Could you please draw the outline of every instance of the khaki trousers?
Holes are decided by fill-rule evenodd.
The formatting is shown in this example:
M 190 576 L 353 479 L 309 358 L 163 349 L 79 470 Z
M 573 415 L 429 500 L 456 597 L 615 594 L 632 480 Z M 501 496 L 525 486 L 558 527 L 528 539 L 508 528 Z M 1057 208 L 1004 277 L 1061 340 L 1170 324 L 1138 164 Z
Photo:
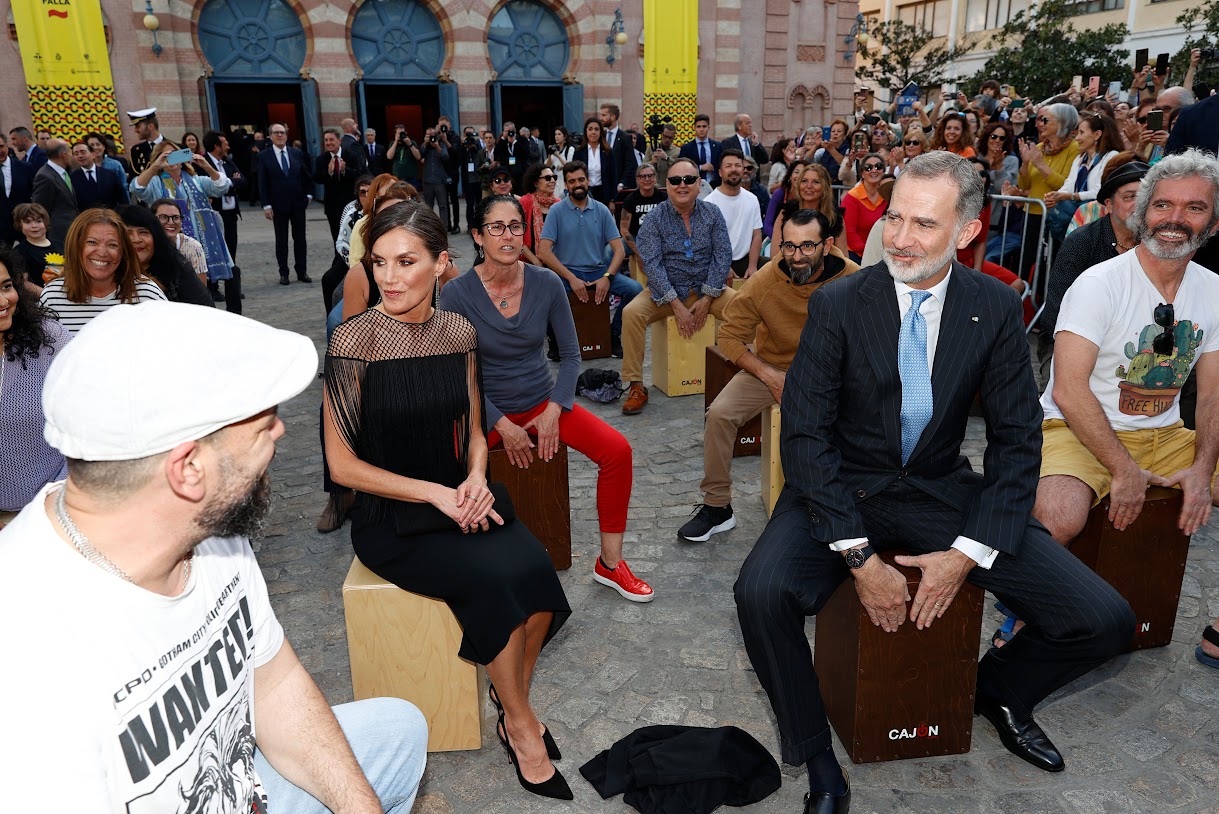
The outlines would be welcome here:
M 731 501 L 731 465 L 739 428 L 776 402 L 768 387 L 753 375 L 742 369 L 731 379 L 708 408 L 705 419 L 704 446 L 704 479 L 700 486 L 706 506 L 727 507 Z
M 0 529 L 2 529 L 16 517 L 18 513 L 16 512 L 0 512 Z
M 646 330 L 650 324 L 672 316 L 673 312 L 669 304 L 658 306 L 646 290 L 633 298 L 623 311 L 622 327 L 623 361 L 620 378 L 626 382 L 642 381 L 642 372 Z M 726 287 L 719 297 L 712 299 L 708 319 L 722 319 L 723 311 L 737 293 L 730 287 Z M 685 301 L 687 308 L 692 307 L 700 296 L 698 292 L 692 292 Z

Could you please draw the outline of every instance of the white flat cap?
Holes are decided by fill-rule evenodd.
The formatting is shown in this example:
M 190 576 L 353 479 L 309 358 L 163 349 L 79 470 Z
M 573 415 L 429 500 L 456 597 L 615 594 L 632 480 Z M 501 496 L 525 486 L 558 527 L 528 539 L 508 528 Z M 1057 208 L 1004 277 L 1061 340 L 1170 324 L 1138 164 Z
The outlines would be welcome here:
M 53 359 L 42 391 L 46 441 L 69 458 L 94 461 L 134 460 L 155 455 L 255 415 L 297 395 L 313 381 L 318 368 L 318 354 L 310 338 L 221 310 L 183 303 L 151 302 L 115 306 L 90 321 Z

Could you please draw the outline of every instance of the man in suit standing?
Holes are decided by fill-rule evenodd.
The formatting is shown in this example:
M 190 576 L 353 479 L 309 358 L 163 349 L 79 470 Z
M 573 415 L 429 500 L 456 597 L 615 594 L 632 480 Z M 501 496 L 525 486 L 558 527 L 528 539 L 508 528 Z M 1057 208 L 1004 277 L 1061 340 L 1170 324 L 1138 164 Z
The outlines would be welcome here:
M 709 139 L 710 121 L 708 114 L 696 114 L 694 123 L 695 139 L 683 145 L 679 151 L 679 156 L 690 159 L 698 165 L 702 179 L 713 186 L 718 186 L 720 179 L 718 171 L 722 149 L 721 143 Z
M 165 139 L 159 131 L 159 121 L 157 117 L 156 107 L 135 111 L 127 111 L 129 121 L 142 141 L 131 148 L 131 161 L 135 174 L 141 174 L 149 165 L 153 148 Z
M 313 179 L 304 154 L 298 149 L 288 145 L 286 124 L 276 123 L 270 127 L 271 145 L 260 152 L 258 158 L 260 198 L 266 218 L 273 221 L 276 244 L 276 253 L 281 285 L 289 285 L 288 260 L 288 232 L 291 227 L 294 254 L 294 266 L 298 282 L 312 283 L 307 273 L 306 222 L 306 210 L 312 199 Z
M 212 208 L 219 213 L 223 226 L 225 243 L 233 262 L 231 279 L 225 281 L 224 298 L 227 312 L 242 314 L 241 297 L 241 270 L 236 264 L 238 237 L 237 221 L 240 217 L 238 198 L 247 186 L 247 180 L 229 156 L 229 145 L 226 137 L 217 131 L 208 131 L 203 135 L 202 145 L 206 159 L 222 178 L 228 178 L 233 184 L 228 193 L 220 198 L 210 198 Z M 219 291 L 218 284 L 209 282 L 214 301 Z
M 13 211 L 18 204 L 31 203 L 35 170 L 27 163 L 19 159 L 10 151 L 7 138 L 0 133 L 0 237 L 6 245 L 10 245 L 22 236 L 13 223 Z
M 751 157 L 761 166 L 769 162 L 769 155 L 762 145 L 758 136 L 753 130 L 751 117 L 746 114 L 738 114 L 734 120 L 734 134 L 724 139 L 720 144 L 723 149 L 735 148 L 741 150 L 744 156 Z
M 906 578 L 872 552 L 900 548 L 899 564 L 922 569 L 921 583 L 908 613 L 921 630 L 944 614 L 964 580 L 993 593 L 1024 617 L 1028 625 L 1000 650 L 990 650 L 978 667 L 976 710 L 994 724 L 1007 750 L 1045 771 L 1062 771 L 1064 759 L 1033 719 L 1033 708 L 1047 695 L 1128 647 L 1135 618 L 1126 601 L 1031 519 L 1040 462 L 1040 410 L 1017 296 L 1010 288 L 952 261 L 981 231 L 982 181 L 967 161 L 942 150 L 914 158 L 897 181 L 884 225 L 885 262 L 817 290 L 810 298 L 808 316 L 783 392 L 781 449 L 786 482 L 766 529 L 744 564 L 733 591 L 750 659 L 777 715 L 784 761 L 807 766 L 811 785 L 805 812 L 844 814 L 851 794 L 836 759 L 803 625 L 849 575 L 872 622 L 893 633 L 907 615 Z M 984 475 L 974 473 L 960 449 L 976 393 L 988 422 Z
M 638 166 L 636 159 L 634 139 L 633 135 L 621 129 L 618 125 L 620 110 L 616 104 L 602 104 L 599 109 L 599 116 L 603 130 L 603 138 L 614 159 L 618 185 L 617 190 L 608 190 L 610 200 L 616 199 L 618 191 L 636 188 L 635 174 Z
M 332 243 L 337 239 L 342 211 L 354 198 L 354 181 L 361 163 L 358 156 L 343 147 L 339 131 L 329 128 L 323 132 L 323 153 L 316 157 L 313 176 L 322 187 L 324 196 L 323 206 L 330 226 Z
M 364 133 L 365 142 L 362 147 L 367 167 L 367 172 L 375 176 L 387 171 L 388 163 L 386 157 L 386 149 L 376 142 L 376 130 L 372 128 L 367 128 Z
M 340 135 L 341 147 L 352 155 L 353 163 L 353 177 L 368 170 L 368 163 L 366 154 L 362 149 L 361 133 L 355 120 L 351 118 L 344 118 L 340 124 L 341 131 Z
M 75 191 L 69 174 L 73 168 L 72 156 L 67 142 L 56 138 L 48 142 L 47 163 L 35 173 L 31 202 L 40 204 L 47 210 L 51 219 L 48 230 L 48 236 L 52 241 L 65 242 L 69 227 L 79 212 Z
M 519 137 L 514 123 L 510 121 L 504 123 L 503 134 L 495 146 L 493 156 L 496 163 L 500 167 L 506 168 L 512 177 L 514 193 L 521 194 L 526 191 L 522 190 L 522 180 L 529 161 L 529 145 Z
M 78 168 L 72 171 L 70 175 L 76 194 L 78 207 L 81 211 L 94 207 L 115 208 L 123 203 L 123 189 L 114 173 L 95 164 L 92 152 L 84 141 L 79 141 L 72 145 L 72 156 Z
M 21 154 L 21 158 L 36 171 L 46 164 L 48 159 L 45 152 L 35 141 L 33 136 L 28 128 L 22 126 L 10 130 L 11 145 Z

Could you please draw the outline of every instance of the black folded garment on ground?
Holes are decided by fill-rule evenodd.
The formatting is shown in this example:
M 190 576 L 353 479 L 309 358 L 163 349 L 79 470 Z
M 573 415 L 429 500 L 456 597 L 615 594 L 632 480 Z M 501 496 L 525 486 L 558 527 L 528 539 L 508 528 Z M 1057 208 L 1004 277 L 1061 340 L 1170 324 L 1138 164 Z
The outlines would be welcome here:
M 621 793 L 624 801 L 644 814 L 708 814 L 722 805 L 743 806 L 763 800 L 781 786 L 780 770 L 773 756 L 751 735 L 734 726 L 716 728 L 658 725 L 636 730 L 582 766 L 580 772 L 605 800 Z

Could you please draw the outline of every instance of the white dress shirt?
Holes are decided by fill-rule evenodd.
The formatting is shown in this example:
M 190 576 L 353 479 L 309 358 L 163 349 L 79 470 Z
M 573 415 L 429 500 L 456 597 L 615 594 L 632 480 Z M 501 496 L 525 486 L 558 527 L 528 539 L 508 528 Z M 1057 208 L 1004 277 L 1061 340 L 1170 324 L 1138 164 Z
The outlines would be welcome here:
M 11 166 L 12 156 L 10 155 L 2 162 L 0 162 L 0 174 L 3 178 L 4 190 L 6 198 L 11 197 L 12 191 L 12 181 Z
M 944 299 L 951 276 L 951 269 L 944 279 L 927 291 L 932 295 L 924 300 L 919 310 L 925 321 L 927 330 L 927 358 L 929 375 L 933 372 Z M 951 546 L 975 561 L 980 568 L 990 569 L 1000 552 L 979 542 L 959 535 Z M 912 304 L 911 292 L 916 290 L 905 284 L 895 280 L 894 284 L 899 310 L 899 319 L 904 319 Z M 853 538 L 835 542 L 830 545 L 831 550 L 839 552 L 863 545 L 868 542 L 867 538 Z
M 594 149 L 590 147 L 588 150 L 588 160 L 587 164 L 588 172 L 588 179 L 590 187 L 598 186 L 602 184 L 602 174 L 601 149 Z

